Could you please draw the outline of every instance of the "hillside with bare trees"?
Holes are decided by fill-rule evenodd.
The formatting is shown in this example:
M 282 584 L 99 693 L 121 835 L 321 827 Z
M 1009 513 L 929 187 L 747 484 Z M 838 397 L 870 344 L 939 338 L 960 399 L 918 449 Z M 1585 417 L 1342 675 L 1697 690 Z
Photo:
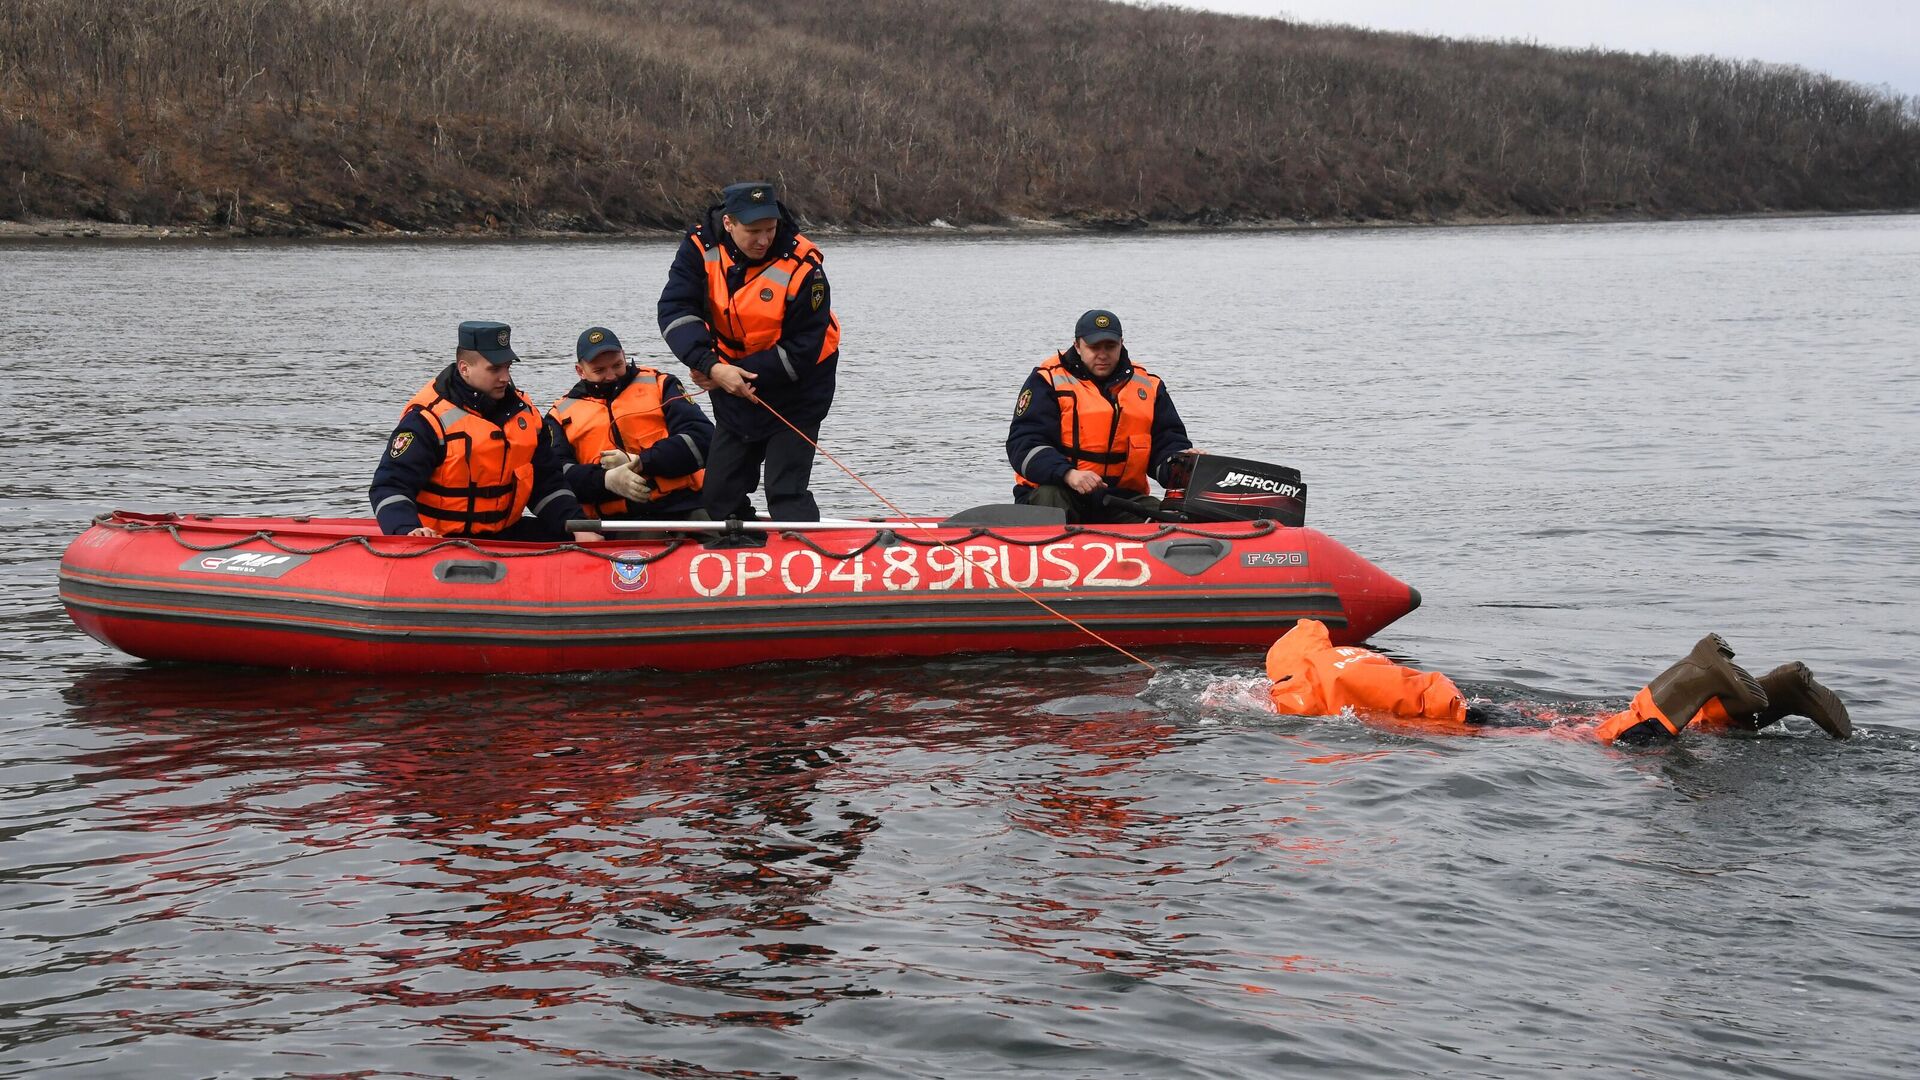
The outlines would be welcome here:
M 289 235 L 334 232 L 544 230 L 603 232 L 678 226 L 710 202 L 717 185 L 742 177 L 771 177 L 810 222 L 858 227 L 998 223 L 1034 218 L 1092 225 L 1694 214 L 1920 207 L 1920 104 L 1800 69 L 1759 63 L 1435 39 L 1087 0 L 515 0 L 9 0 L 0 6 L 0 220 L 88 220 Z

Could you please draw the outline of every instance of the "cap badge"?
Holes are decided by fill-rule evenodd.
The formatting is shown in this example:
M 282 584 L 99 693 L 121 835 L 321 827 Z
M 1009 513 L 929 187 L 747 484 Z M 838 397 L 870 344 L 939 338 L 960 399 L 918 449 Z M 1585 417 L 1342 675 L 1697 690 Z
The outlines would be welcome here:
M 1104 328 L 1110 326 L 1110 318 L 1105 315 L 1098 315 L 1094 320 L 1095 327 Z
M 756 188 L 751 191 L 750 197 L 757 202 L 762 201 L 766 198 L 766 193 L 765 189 Z
M 510 334 L 508 329 L 502 329 L 497 336 L 497 343 L 499 347 L 504 348 L 508 347 Z
M 588 340 L 590 344 L 598 344 L 602 342 L 605 336 L 603 332 L 596 330 L 588 334 Z

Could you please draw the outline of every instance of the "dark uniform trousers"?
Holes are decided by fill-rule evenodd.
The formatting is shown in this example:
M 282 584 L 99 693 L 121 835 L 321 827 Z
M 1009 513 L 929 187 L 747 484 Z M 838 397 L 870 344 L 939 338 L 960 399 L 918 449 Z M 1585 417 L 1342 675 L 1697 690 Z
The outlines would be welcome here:
M 751 516 L 751 505 L 747 496 L 756 489 L 764 462 L 769 515 L 775 521 L 819 521 L 821 513 L 809 489 L 814 450 L 821 421 L 796 424 L 806 437 L 785 428 L 763 438 L 745 438 L 722 425 L 716 428 L 708 454 L 702 495 L 704 508 L 713 520 Z

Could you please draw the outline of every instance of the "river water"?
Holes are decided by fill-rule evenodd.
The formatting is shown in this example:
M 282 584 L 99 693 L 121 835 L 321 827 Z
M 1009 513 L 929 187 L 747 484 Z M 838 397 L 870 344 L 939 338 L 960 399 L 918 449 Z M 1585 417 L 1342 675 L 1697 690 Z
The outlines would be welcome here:
M 670 242 L 0 247 L 0 365 L 13 422 L 0 435 L 0 1077 L 962 1076 L 1599 1075 L 1900 1076 L 1920 1060 L 1920 689 L 1920 216 L 1672 224 L 947 240 L 822 238 L 847 339 L 827 448 L 910 513 L 1003 500 L 1010 478 L 1000 446 L 1020 380 L 1090 306 L 1120 313 L 1134 357 L 1163 376 L 1202 446 L 1299 467 L 1310 484 L 1309 521 L 1421 589 L 1426 604 L 1374 644 L 1453 675 L 1470 694 L 1590 714 L 1618 705 L 1708 629 L 1723 632 L 1756 671 L 1800 657 L 1850 703 L 1859 737 L 1834 744 L 1797 719 L 1781 734 L 1626 751 L 1540 735 L 1445 738 L 1267 713 L 1256 652 L 1161 651 L 1155 675 L 1113 654 L 764 667 L 715 675 L 385 679 L 157 666 L 122 657 L 74 631 L 55 600 L 59 551 L 104 509 L 363 514 L 367 480 L 400 403 L 448 358 L 460 318 L 513 322 L 524 389 L 548 402 L 569 384 L 573 335 L 603 321 L 646 357 Z M 816 487 L 828 515 L 882 513 L 864 490 L 823 462 Z

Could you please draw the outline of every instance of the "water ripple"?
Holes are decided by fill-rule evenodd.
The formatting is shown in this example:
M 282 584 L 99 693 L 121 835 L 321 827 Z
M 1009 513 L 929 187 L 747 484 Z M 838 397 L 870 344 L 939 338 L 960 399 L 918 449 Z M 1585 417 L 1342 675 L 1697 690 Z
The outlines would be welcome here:
M 564 345 L 581 324 L 649 320 L 664 243 L 0 249 L 18 298 L 0 316 L 20 400 L 72 400 L 70 357 L 97 340 L 151 340 L 87 384 L 86 404 L 0 436 L 0 1076 L 660 1076 L 1903 1075 L 1912 1054 L 1920 773 L 1910 219 L 942 243 L 841 239 L 831 247 L 848 332 L 841 396 L 825 437 L 873 482 L 915 511 L 1001 500 L 1004 408 L 955 408 L 1003 384 L 1008 391 L 1095 302 L 1128 314 L 1130 349 L 1168 378 L 1203 442 L 1297 465 L 1310 476 L 1317 524 L 1418 586 L 1427 604 L 1375 644 L 1453 675 L 1469 694 L 1560 721 L 1467 738 L 1348 717 L 1275 717 L 1255 650 L 1162 650 L 1152 674 L 1116 657 L 978 658 L 754 668 L 719 676 L 364 679 L 133 664 L 77 635 L 58 608 L 53 575 L 63 543 L 107 507 L 355 514 L 395 405 L 444 360 L 446 324 L 481 311 L 507 314 L 528 344 L 527 389 L 550 400 L 570 378 Z M 1852 705 L 1859 736 L 1835 744 L 1799 720 L 1753 738 L 1692 737 L 1654 750 L 1604 749 L 1579 736 L 1709 629 L 1757 668 L 1806 659 Z M 929 348 L 920 319 L 934 276 L 996 318 Z M 823 505 L 876 510 L 852 480 L 816 469 Z M 1288 282 L 1286 303 L 1218 286 L 1226 266 L 1236 279 Z

